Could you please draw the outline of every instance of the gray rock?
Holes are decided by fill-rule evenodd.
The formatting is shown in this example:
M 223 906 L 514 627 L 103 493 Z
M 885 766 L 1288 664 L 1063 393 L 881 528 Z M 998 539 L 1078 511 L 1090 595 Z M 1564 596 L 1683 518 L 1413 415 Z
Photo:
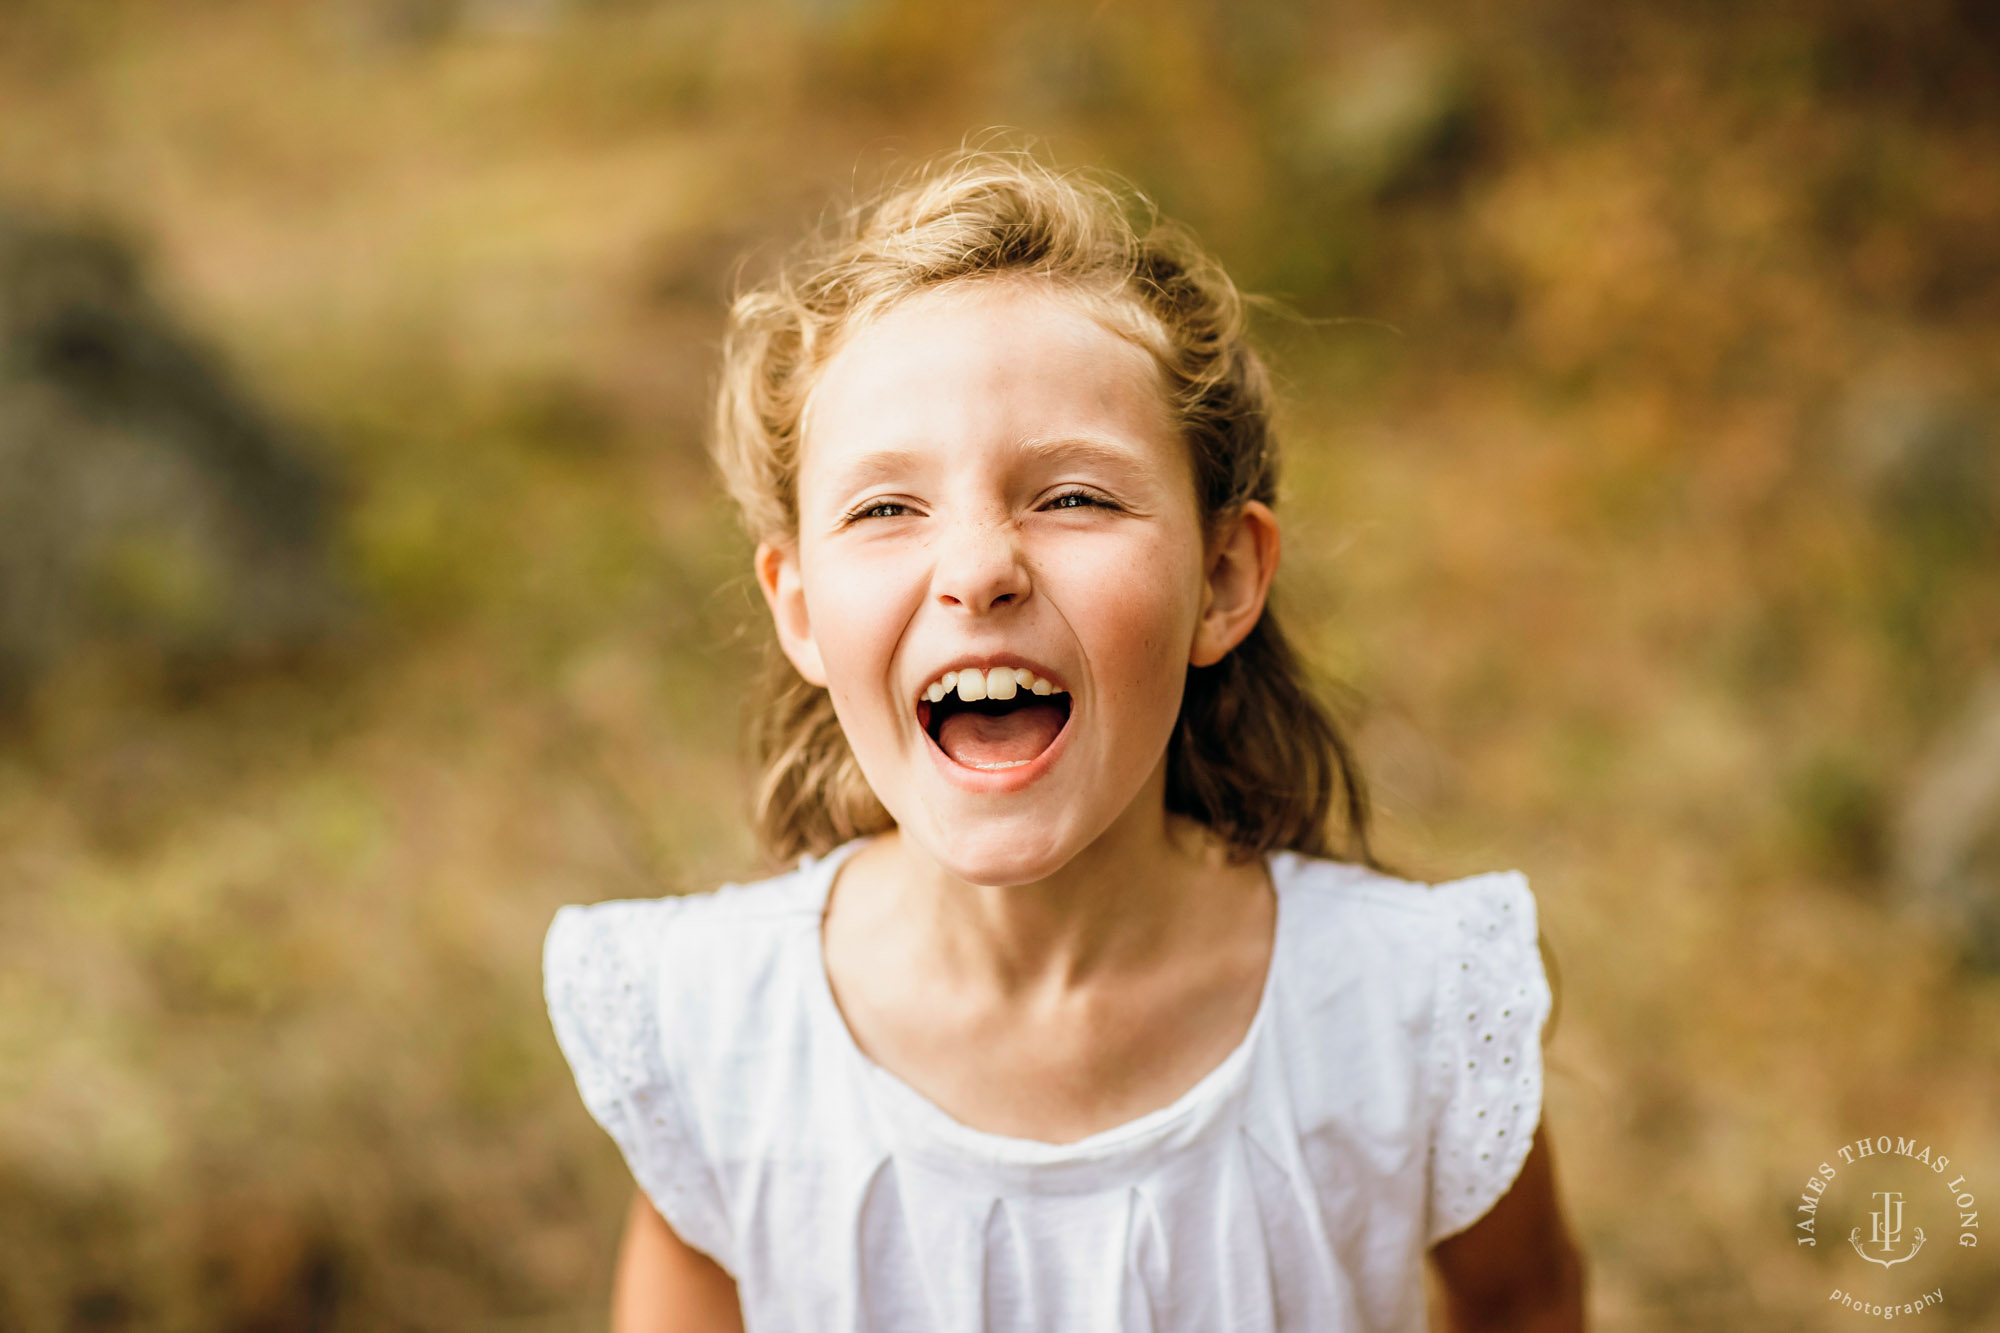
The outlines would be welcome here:
M 111 236 L 61 227 L 0 210 L 0 698 L 11 700 L 87 641 L 153 650 L 175 665 L 284 651 L 317 638 L 341 612 L 343 600 L 326 558 L 333 496 L 328 479 L 230 377 L 218 358 L 182 329 L 148 292 L 131 249 Z

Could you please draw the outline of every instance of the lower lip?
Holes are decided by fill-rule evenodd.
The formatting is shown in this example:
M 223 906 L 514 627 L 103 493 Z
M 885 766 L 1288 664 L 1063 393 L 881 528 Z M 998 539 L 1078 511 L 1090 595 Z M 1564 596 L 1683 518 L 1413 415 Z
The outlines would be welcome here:
M 1070 713 L 1057 735 L 1043 752 L 1027 763 L 1003 769 L 978 769 L 959 764 L 942 750 L 926 729 L 919 728 L 933 762 L 946 781 L 961 790 L 976 794 L 1003 794 L 1022 790 L 1037 781 L 1052 768 L 1065 749 L 1075 716 L 1075 703 L 1072 702 Z

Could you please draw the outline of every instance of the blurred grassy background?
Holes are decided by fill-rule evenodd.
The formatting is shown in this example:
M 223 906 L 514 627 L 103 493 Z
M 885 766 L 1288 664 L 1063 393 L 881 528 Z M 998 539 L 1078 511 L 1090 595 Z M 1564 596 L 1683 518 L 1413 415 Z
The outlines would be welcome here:
M 577 1100 L 540 1008 L 539 940 L 558 903 L 702 888 L 753 874 L 737 716 L 759 633 L 745 545 L 703 463 L 700 425 L 732 263 L 788 243 L 831 196 L 992 123 L 1034 132 L 1064 161 L 1123 170 L 1201 232 L 1244 285 L 1288 303 L 1260 328 L 1287 391 L 1284 598 L 1318 662 L 1350 685 L 1391 857 L 1434 878 L 1517 865 L 1535 882 L 1563 984 L 1547 1111 L 1605 1329 L 1820 1329 L 1856 1261 L 1791 1242 L 1797 1188 L 1838 1144 L 1886 1131 L 1935 1142 L 2000 1199 L 2000 693 L 2000 159 L 2000 22 L 1979 3 L 1594 4 L 973 3 L 348 0 L 157 5 L 15 0 L 0 12 L 0 213 L 136 260 L 135 295 L 179 341 L 181 362 L 55 340 L 85 413 L 106 360 L 214 377 L 282 457 L 308 465 L 325 519 L 282 606 L 327 607 L 277 629 L 229 599 L 272 565 L 176 537 L 95 554 L 15 668 L 0 747 L 0 1329 L 45 1330 L 599 1328 L 629 1177 Z M 1928 1327 L 1993 1328 L 2000 1267 L 1941 1245 L 1902 1272 L 1947 1294 Z M 19 527 L 0 560 L 47 561 Z

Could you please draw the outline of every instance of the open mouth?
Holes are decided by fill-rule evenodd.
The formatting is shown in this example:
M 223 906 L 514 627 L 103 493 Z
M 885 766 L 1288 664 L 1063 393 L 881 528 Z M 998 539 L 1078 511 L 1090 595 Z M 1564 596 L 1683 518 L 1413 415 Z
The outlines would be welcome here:
M 1024 691 L 1005 701 L 989 698 L 968 702 L 951 693 L 938 701 L 920 700 L 917 707 L 919 723 L 944 754 L 963 767 L 985 770 L 1012 768 L 1031 763 L 1051 746 L 1068 722 L 1072 704 L 1071 695 L 1061 691 L 1039 696 Z

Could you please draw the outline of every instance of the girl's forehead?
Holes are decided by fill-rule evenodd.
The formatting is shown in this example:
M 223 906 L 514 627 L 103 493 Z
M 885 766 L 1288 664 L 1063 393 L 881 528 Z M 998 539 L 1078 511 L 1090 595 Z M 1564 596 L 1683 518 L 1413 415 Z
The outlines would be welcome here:
M 1154 438 L 1175 433 L 1159 365 L 1150 352 L 1108 326 L 1098 303 L 1039 280 L 986 280 L 939 286 L 905 298 L 852 335 L 821 370 L 801 416 L 801 435 L 807 443 L 837 454 L 900 432 L 962 438 L 1000 430 L 1037 434 L 1062 429 L 1123 432 Z

